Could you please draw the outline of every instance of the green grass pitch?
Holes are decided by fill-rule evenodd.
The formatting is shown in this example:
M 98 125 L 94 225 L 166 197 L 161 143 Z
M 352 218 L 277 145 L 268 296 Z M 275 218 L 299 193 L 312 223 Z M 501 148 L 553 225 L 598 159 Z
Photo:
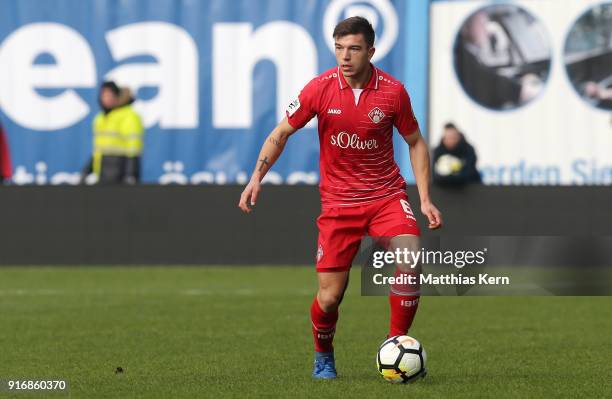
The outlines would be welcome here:
M 382 380 L 375 368 L 375 353 L 386 332 L 388 320 L 387 298 L 359 296 L 359 272 L 355 271 L 342 307 L 335 341 L 339 379 L 331 381 L 313 381 L 310 376 L 313 354 L 308 310 L 316 287 L 315 271 L 309 267 L 9 267 L 0 267 L 0 379 L 14 378 L 25 379 L 61 378 L 70 380 L 70 398 L 197 398 L 316 397 L 423 398 L 610 397 L 612 393 L 612 297 L 424 297 L 411 332 L 427 348 L 429 376 L 415 383 L 395 386 Z M 20 398 L 68 397 L 67 393 L 54 395 L 4 392 L 0 396 Z M 123 367 L 124 373 L 116 373 L 116 367 Z

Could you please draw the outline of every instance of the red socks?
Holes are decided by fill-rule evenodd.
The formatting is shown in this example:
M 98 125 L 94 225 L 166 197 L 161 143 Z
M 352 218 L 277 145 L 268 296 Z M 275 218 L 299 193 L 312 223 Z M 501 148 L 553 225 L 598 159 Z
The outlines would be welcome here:
M 420 296 L 411 296 L 397 295 L 391 292 L 389 296 L 390 310 L 390 324 L 388 337 L 399 335 L 406 335 L 413 321 L 418 307 Z
M 418 308 L 420 298 L 419 291 L 420 286 L 393 286 L 389 296 L 390 310 L 390 319 L 389 336 L 406 335 L 411 326 Z M 315 295 L 310 309 L 315 349 L 316 352 L 333 352 L 333 341 L 336 325 L 338 318 L 338 310 L 328 313 L 324 312 L 321 308 Z M 402 295 L 399 293 L 413 293 L 417 295 Z
M 315 295 L 314 301 L 311 306 L 311 312 L 312 330 L 314 338 L 315 350 L 317 352 L 333 352 L 333 347 L 332 343 L 335 332 L 335 328 L 338 317 L 338 310 L 329 313 L 325 313 L 321 308 Z
M 411 326 L 418 308 L 420 297 L 419 269 L 412 270 L 408 272 L 404 272 L 397 268 L 395 274 L 395 278 L 403 278 L 400 283 L 393 284 L 390 288 L 389 296 L 390 310 L 390 318 L 389 337 L 400 335 L 406 335 Z M 413 277 L 414 284 L 407 278 Z

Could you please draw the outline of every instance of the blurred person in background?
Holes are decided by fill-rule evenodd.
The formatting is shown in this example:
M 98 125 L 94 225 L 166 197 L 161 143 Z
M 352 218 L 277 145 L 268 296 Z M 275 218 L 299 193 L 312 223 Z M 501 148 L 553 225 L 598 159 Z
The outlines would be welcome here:
M 93 155 L 83 171 L 82 176 L 82 182 L 86 181 L 87 177 L 92 173 L 97 177 L 97 182 L 104 184 L 134 184 L 140 182 L 140 166 L 143 143 L 144 130 L 141 118 L 135 111 L 132 106 L 134 99 L 129 89 L 119 87 L 115 82 L 107 81 L 102 84 L 100 92 L 99 101 L 102 110 L 95 118 L 93 124 Z
M 439 145 L 433 150 L 433 160 L 434 168 L 433 179 L 435 184 L 447 186 L 462 186 L 469 183 L 481 183 L 481 177 L 476 167 L 477 159 L 476 153 L 472 145 L 469 144 L 463 135 L 454 124 L 449 122 L 444 127 L 443 136 Z
M 0 121 L 0 184 L 10 179 L 12 175 L 11 161 L 9 148 L 8 144 L 8 140 L 3 128 L 3 127 Z

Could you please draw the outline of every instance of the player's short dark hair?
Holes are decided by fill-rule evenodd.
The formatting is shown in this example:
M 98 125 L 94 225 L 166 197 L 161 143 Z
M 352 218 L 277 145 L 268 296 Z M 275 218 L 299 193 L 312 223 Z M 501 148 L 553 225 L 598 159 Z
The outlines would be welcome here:
M 444 126 L 444 129 L 453 129 L 458 131 L 458 129 L 455 124 L 451 122 L 447 122 Z
M 348 35 L 355 34 L 363 34 L 365 41 L 369 47 L 373 47 L 375 38 L 375 32 L 373 27 L 367 19 L 359 16 L 353 16 L 355 17 L 350 17 L 338 23 L 333 32 L 333 37 L 334 39 Z

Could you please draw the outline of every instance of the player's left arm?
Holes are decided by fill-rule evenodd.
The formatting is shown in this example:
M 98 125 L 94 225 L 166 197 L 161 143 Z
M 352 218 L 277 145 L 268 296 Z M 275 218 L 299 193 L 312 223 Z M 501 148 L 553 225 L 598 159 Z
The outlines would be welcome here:
M 421 207 L 421 211 L 427 218 L 429 223 L 428 226 L 431 229 L 436 229 L 441 227 L 443 223 L 441 213 L 432 202 L 430 196 L 429 187 L 431 174 L 430 165 L 430 158 L 427 144 L 422 136 L 418 127 L 410 134 L 402 136 L 409 146 L 410 159 L 420 198 Z
M 428 219 L 430 229 L 436 229 L 442 226 L 442 217 L 440 212 L 431 201 L 429 190 L 430 178 L 431 177 L 429 152 L 427 144 L 421 135 L 419 127 L 412 108 L 409 96 L 405 88 L 402 86 L 396 98 L 395 108 L 394 125 L 409 146 L 410 158 L 420 198 L 421 206 L 421 211 Z

